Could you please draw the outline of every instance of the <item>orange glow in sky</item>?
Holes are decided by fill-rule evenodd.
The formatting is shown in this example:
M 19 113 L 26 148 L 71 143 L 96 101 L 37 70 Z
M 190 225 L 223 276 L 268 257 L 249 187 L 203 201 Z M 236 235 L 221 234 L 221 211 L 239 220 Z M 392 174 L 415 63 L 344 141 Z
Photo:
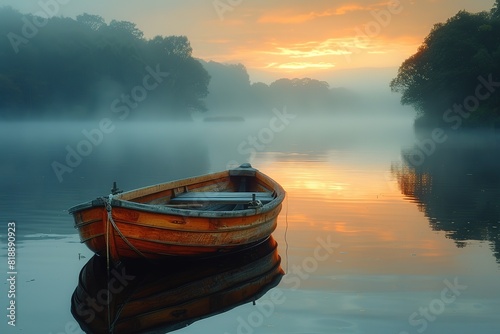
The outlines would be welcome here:
M 397 67 L 417 50 L 425 37 L 436 23 L 443 22 L 463 9 L 473 12 L 492 9 L 493 0 L 478 2 L 467 0 L 386 0 L 372 1 L 368 0 L 348 1 L 258 1 L 243 1 L 230 8 L 225 7 L 219 10 L 217 18 L 206 25 L 207 29 L 224 35 L 226 42 L 215 47 L 209 45 L 201 38 L 192 38 L 197 56 L 223 62 L 242 62 L 251 73 L 265 72 L 287 77 L 314 76 L 315 73 L 342 69 L 372 67 Z
M 72 1 L 58 7 L 57 16 L 75 17 L 85 12 L 102 16 L 108 24 L 111 20 L 122 20 L 136 23 L 148 39 L 158 35 L 184 35 L 188 37 L 193 48 L 193 57 L 225 63 L 241 63 L 247 67 L 251 81 L 270 82 L 282 77 L 312 77 L 316 74 L 351 68 L 398 67 L 406 59 L 414 53 L 436 23 L 444 22 L 462 9 L 470 12 L 489 11 L 493 6 L 495 0 L 358 0 L 354 1 L 342 0 L 335 1 L 313 0 L 213 0 L 153 1 L 141 2 L 131 0 L 85 1 Z M 3 0 L 3 4 L 27 13 L 39 13 L 40 7 L 36 1 Z

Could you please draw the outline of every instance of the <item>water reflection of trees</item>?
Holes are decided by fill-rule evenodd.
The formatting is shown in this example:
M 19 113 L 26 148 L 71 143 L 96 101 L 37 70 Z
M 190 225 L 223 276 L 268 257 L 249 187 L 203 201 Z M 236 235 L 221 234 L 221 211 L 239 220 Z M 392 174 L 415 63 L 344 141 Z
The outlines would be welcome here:
M 393 163 L 391 167 L 391 174 L 397 178 L 400 189 L 407 198 L 415 202 L 428 218 L 431 226 L 434 230 L 445 231 L 447 236 L 455 241 L 458 247 L 466 247 L 466 240 L 485 240 L 491 242 L 495 257 L 500 263 L 500 138 L 486 138 L 466 135 L 459 138 L 450 139 L 436 149 L 434 153 L 426 156 L 424 162 L 417 166 L 413 165 L 407 157 L 414 153 L 417 146 L 402 151 L 403 163 Z

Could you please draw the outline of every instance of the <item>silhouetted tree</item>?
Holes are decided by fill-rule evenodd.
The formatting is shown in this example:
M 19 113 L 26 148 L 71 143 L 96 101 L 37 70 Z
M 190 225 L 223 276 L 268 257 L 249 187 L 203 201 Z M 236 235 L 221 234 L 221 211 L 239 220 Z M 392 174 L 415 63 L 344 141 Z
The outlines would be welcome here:
M 331 108 L 333 104 L 332 95 L 327 82 L 317 80 L 309 78 L 296 78 L 292 79 L 279 79 L 270 84 L 270 91 L 276 105 L 284 105 L 288 106 L 292 109 L 298 109 L 303 111 L 312 112 L 323 111 Z
M 399 69 L 397 77 L 391 81 L 391 89 L 402 94 L 401 102 L 408 105 L 412 105 L 420 114 L 436 123 L 443 123 L 443 112 L 457 104 L 462 104 L 467 97 L 475 94 L 475 90 L 479 82 L 478 77 L 482 76 L 486 79 L 491 75 L 497 82 L 500 77 L 500 21 L 496 20 L 487 12 L 472 14 L 465 11 L 461 11 L 445 23 L 436 24 L 416 53 L 406 60 Z M 465 120 L 469 124 L 491 124 L 499 119 L 500 111 L 498 107 L 500 103 L 500 94 L 493 94 L 487 100 L 483 101 L 477 111 Z
M 493 18 L 498 19 L 500 19 L 500 0 L 496 0 L 494 6 L 492 10 L 492 14 Z
M 78 15 L 76 18 L 77 21 L 87 26 L 91 29 L 95 31 L 97 31 L 106 25 L 105 21 L 102 17 L 97 15 L 93 15 L 85 13 L 85 14 Z
M 106 28 L 110 31 L 112 35 L 118 36 L 122 36 L 126 38 L 130 38 L 131 40 L 135 39 L 139 40 L 143 38 L 143 32 L 137 28 L 135 23 L 133 23 L 126 21 L 120 21 L 112 20 Z
M 42 28 L 29 22 L 42 22 L 42 19 L 32 15 L 24 15 L 10 8 L 0 8 L 0 35 L 9 37 L 0 39 L 0 117 L 25 117 L 49 115 L 63 117 L 71 117 L 73 108 L 79 109 L 78 115 L 89 117 L 97 113 L 103 102 L 105 108 L 109 108 L 111 101 L 129 92 L 135 87 L 142 84 L 148 67 L 170 73 L 169 78 L 148 94 L 148 99 L 141 106 L 161 105 L 162 114 L 178 115 L 192 109 L 205 110 L 203 99 L 208 93 L 209 75 L 200 63 L 192 57 L 192 49 L 188 40 L 185 36 L 156 37 L 148 41 L 134 23 L 114 20 L 108 25 L 101 16 L 86 14 L 78 15 L 76 20 L 62 17 L 51 17 Z M 32 24 L 30 35 L 26 36 L 26 24 Z M 145 108 L 140 108 L 135 114 L 139 117 Z M 80 110 L 86 110 L 85 116 Z
M 171 56 L 178 57 L 182 59 L 188 58 L 192 56 L 192 48 L 186 36 L 170 36 L 166 37 L 160 36 L 155 36 L 149 43 L 154 49 L 160 52 L 165 56 L 169 57 Z

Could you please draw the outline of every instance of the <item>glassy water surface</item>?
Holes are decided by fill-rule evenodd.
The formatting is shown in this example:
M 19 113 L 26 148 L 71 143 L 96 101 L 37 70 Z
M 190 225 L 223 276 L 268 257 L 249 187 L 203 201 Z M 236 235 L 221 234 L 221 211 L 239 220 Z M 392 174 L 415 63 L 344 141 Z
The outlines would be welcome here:
M 17 243 L 16 327 L 9 326 L 4 314 L 0 333 L 80 333 L 80 327 L 70 311 L 72 295 L 78 285 L 79 272 L 93 256 L 80 242 L 66 208 L 109 193 L 113 180 L 124 190 L 219 170 L 248 161 L 279 182 L 288 192 L 274 235 L 285 276 L 254 304 L 249 302 L 179 329 L 179 333 L 498 333 L 500 329 L 500 248 L 499 244 L 500 214 L 500 179 L 499 142 L 495 137 L 477 136 L 455 138 L 438 147 L 419 164 L 412 164 L 408 157 L 415 152 L 415 138 L 409 118 L 393 117 L 385 119 L 346 117 L 323 119 L 294 119 L 278 130 L 270 124 L 270 119 L 248 119 L 244 122 L 116 123 L 112 131 L 98 135 L 99 122 L 77 123 L 1 123 L 0 204 L 3 273 L 7 276 L 7 222 L 15 222 Z M 2 306 L 7 304 L 8 283 L 1 284 Z M 53 165 L 66 166 L 58 177 Z

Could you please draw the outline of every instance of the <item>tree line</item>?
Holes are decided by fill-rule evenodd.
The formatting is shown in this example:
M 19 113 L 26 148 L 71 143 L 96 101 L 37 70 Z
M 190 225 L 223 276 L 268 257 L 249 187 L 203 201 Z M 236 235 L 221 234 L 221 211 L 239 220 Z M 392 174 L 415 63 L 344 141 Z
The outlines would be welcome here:
M 149 40 L 144 38 L 143 33 L 131 22 L 113 20 L 108 25 L 101 16 L 86 14 L 78 15 L 76 20 L 62 17 L 42 18 L 28 14 L 22 14 L 6 6 L 0 10 L 0 108 L 4 117 L 24 117 L 37 116 L 41 113 L 51 116 L 71 116 L 93 117 L 105 105 L 118 96 L 121 100 L 120 92 L 129 92 L 135 87 L 142 84 L 149 68 L 168 74 L 163 83 L 148 93 L 147 103 L 161 103 L 166 112 L 184 112 L 190 109 L 205 109 L 203 99 L 208 93 L 207 88 L 210 78 L 207 72 L 199 62 L 192 57 L 192 49 L 186 36 L 157 36 Z M 142 98 L 145 92 L 137 90 L 137 100 Z
M 251 82 L 249 75 L 244 65 L 240 64 L 223 64 L 211 61 L 209 62 L 201 61 L 211 76 L 209 87 L 209 94 L 206 99 L 206 103 L 210 110 L 216 113 L 263 114 L 268 113 L 274 108 L 280 108 L 285 107 L 292 112 L 310 115 L 332 114 L 330 113 L 352 106 L 356 100 L 354 93 L 344 88 L 332 88 L 327 82 L 309 78 L 282 78 L 268 84 L 261 82 Z
M 61 17 L 45 18 L 30 14 L 23 14 L 9 7 L 2 7 L 0 11 L 0 119 L 19 119 L 49 117 L 53 118 L 80 119 L 95 118 L 111 110 L 121 117 L 144 117 L 155 118 L 166 116 L 181 119 L 188 119 L 191 111 L 205 111 L 209 108 L 216 110 L 254 112 L 284 106 L 297 109 L 329 110 L 342 99 L 345 92 L 331 89 L 328 83 L 308 78 L 280 79 L 269 85 L 262 83 L 251 83 L 245 67 L 241 64 L 227 65 L 199 60 L 193 57 L 190 42 L 186 36 L 158 36 L 146 40 L 143 32 L 132 22 L 112 20 L 108 24 L 101 16 L 88 14 L 77 15 L 76 19 Z
M 439 126 L 448 123 L 452 128 L 489 127 L 500 128 L 500 0 L 497 0 L 491 11 L 472 13 L 461 11 L 446 21 L 435 25 L 416 53 L 407 59 L 400 67 L 397 75 L 390 84 L 392 91 L 402 93 L 401 103 L 415 107 L 418 117 L 417 124 Z

